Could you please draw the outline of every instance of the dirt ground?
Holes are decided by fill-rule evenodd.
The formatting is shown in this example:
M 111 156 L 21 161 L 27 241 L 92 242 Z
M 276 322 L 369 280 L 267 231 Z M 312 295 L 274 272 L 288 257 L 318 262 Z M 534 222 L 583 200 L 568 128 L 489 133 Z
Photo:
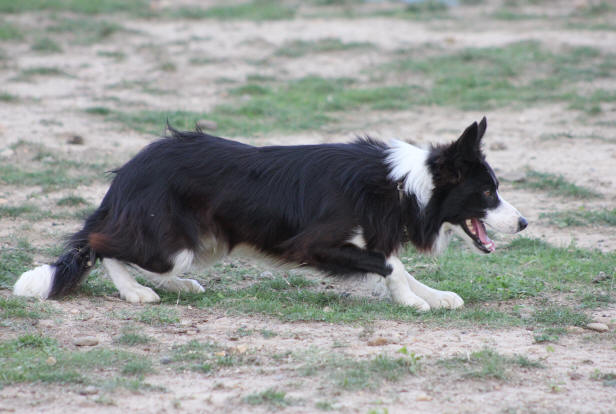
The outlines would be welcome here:
M 113 391 L 111 406 L 95 401 L 98 395 L 83 395 L 74 387 L 67 391 L 62 385 L 18 384 L 0 389 L 0 412 L 83 413 L 259 412 L 282 411 L 292 413 L 316 412 L 314 401 L 330 398 L 335 412 L 356 413 L 376 412 L 459 413 L 484 412 L 523 413 L 615 413 L 616 391 L 591 377 L 595 370 L 616 372 L 616 343 L 613 336 L 616 308 L 612 306 L 594 312 L 594 319 L 609 325 L 612 333 L 602 334 L 577 329 L 550 346 L 533 341 L 533 332 L 523 328 L 491 329 L 424 326 L 420 323 L 381 321 L 370 326 L 301 322 L 289 323 L 261 316 L 234 316 L 218 310 L 199 310 L 178 306 L 180 325 L 142 328 L 157 342 L 137 348 L 142 353 L 159 352 L 190 339 L 220 344 L 231 349 L 245 345 L 251 354 L 311 353 L 311 348 L 334 352 L 341 343 L 348 355 L 367 356 L 396 351 L 404 346 L 423 357 L 428 372 L 374 389 L 336 395 L 327 384 L 297 375 L 298 361 L 292 359 L 234 368 L 211 375 L 161 369 L 146 380 L 166 391 Z M 243 83 L 250 74 L 270 75 L 283 80 L 314 74 L 329 77 L 368 77 L 363 68 L 380 62 L 382 54 L 432 43 L 449 51 L 466 47 L 500 46 L 522 40 L 539 40 L 548 46 L 585 45 L 616 53 L 616 31 L 567 29 L 547 19 L 499 21 L 486 19 L 481 27 L 464 27 L 464 18 L 487 13 L 499 3 L 489 1 L 487 6 L 454 9 L 455 21 L 409 20 L 374 16 L 358 19 L 309 17 L 309 10 L 295 19 L 268 22 L 200 20 L 147 20 L 121 16 L 112 17 L 127 29 L 96 45 L 66 45 L 62 54 L 43 55 L 30 52 L 29 45 L 17 42 L 2 45 L 11 62 L 0 70 L 0 83 L 5 91 L 23 98 L 19 104 L 0 102 L 0 152 L 19 140 L 35 142 L 76 158 L 103 156 L 120 164 L 154 138 L 84 113 L 83 109 L 95 106 L 207 111 L 225 99 L 228 86 L 220 81 L 221 77 Z M 274 133 L 266 136 L 233 138 L 257 145 L 346 141 L 363 132 L 381 138 L 405 138 L 422 144 L 451 141 L 463 127 L 487 114 L 489 124 L 485 147 L 488 159 L 503 180 L 501 194 L 521 210 L 530 223 L 525 236 L 540 238 L 556 245 L 615 251 L 616 235 L 612 227 L 558 228 L 539 218 L 540 213 L 578 208 L 614 208 L 616 197 L 616 111 L 608 107 L 591 124 L 564 104 L 555 103 L 518 109 L 504 108 L 481 112 L 426 106 L 413 111 L 346 113 L 335 130 L 317 130 L 302 134 Z M 85 298 L 50 303 L 60 316 L 38 322 L 37 328 L 70 347 L 75 334 L 96 336 L 101 346 L 110 345 L 127 321 L 107 318 L 110 311 L 134 312 L 147 308 L 108 297 L 97 300 Z M 517 371 L 509 381 L 462 380 L 448 371 L 436 368 L 428 362 L 477 351 L 487 346 L 505 355 L 521 354 L 544 362 L 546 369 Z M 563 175 L 567 180 L 593 189 L 604 196 L 593 200 L 564 201 L 544 193 L 521 189 L 511 184 L 528 168 Z M 346 42 L 373 42 L 378 48 L 319 54 L 291 59 L 278 57 L 266 65 L 254 65 L 289 40 L 313 40 L 334 37 Z M 282 407 L 242 404 L 245 395 L 283 385 L 289 398 L 304 403 Z M 32 244 L 45 243 L 77 228 L 77 221 L 51 226 L 45 221 L 33 224 L 28 238 Z M 38 77 L 35 82 L 11 82 L 21 68 L 55 65 L 71 75 L 66 77 Z M 107 188 L 101 183 L 70 190 L 96 205 Z M 0 205 L 26 199 L 38 189 L 20 188 L 18 195 L 8 186 L 0 192 Z M 45 24 L 47 17 L 39 12 L 7 16 L 13 24 Z M 274 338 L 251 336 L 236 338 L 230 335 L 241 327 L 282 333 Z M 138 88 L 116 88 L 119 83 L 142 82 L 171 93 L 149 94 Z M 187 64 L 191 57 L 208 57 L 213 61 L 204 67 Z M 12 234 L 19 226 L 18 220 L 0 228 L 0 237 Z M 555 8 L 537 3 L 529 9 L 549 16 Z M 51 204 L 63 194 L 37 195 L 40 204 Z M 122 52 L 127 58 L 115 62 L 99 52 Z M 540 139 L 557 133 L 596 138 Z M 84 137 L 84 145 L 67 145 L 67 139 L 74 134 Z M 173 61 L 178 70 L 164 71 L 157 69 L 162 61 Z M 369 346 L 371 338 L 386 337 L 388 344 Z M 604 87 L 614 90 L 613 78 Z

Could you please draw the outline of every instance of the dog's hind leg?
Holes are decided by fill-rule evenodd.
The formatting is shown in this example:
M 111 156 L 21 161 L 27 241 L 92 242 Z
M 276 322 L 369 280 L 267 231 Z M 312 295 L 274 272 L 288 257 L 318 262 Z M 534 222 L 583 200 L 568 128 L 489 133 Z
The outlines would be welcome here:
M 385 281 L 394 302 L 403 305 L 413 307 L 420 311 L 426 311 L 430 310 L 431 304 L 411 290 L 406 276 L 410 276 L 406 271 L 401 261 L 396 256 L 392 256 L 387 259 L 387 263 L 392 267 L 392 273 L 386 276 Z
M 136 303 L 144 303 L 159 302 L 160 300 L 159 296 L 150 288 L 139 284 L 130 274 L 127 270 L 124 263 L 115 259 L 105 258 L 102 263 L 117 289 L 118 289 L 122 298 L 129 302 Z
M 176 276 L 189 270 L 192 266 L 194 258 L 194 253 L 189 250 L 182 250 L 173 257 L 173 267 L 169 272 L 163 273 L 155 273 L 139 268 L 144 277 L 162 289 L 173 292 L 187 292 L 198 293 L 206 291 L 196 280 L 180 278 Z

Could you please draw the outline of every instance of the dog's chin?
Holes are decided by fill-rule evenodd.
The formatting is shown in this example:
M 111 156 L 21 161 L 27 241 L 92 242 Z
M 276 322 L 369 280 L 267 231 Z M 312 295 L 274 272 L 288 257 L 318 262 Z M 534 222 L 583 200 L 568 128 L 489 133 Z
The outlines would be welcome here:
M 481 219 L 477 218 L 472 218 L 465 220 L 454 227 L 457 233 L 469 246 L 473 247 L 473 250 L 479 253 L 488 254 L 492 253 L 495 249 L 495 243 L 488 237 L 485 225 Z

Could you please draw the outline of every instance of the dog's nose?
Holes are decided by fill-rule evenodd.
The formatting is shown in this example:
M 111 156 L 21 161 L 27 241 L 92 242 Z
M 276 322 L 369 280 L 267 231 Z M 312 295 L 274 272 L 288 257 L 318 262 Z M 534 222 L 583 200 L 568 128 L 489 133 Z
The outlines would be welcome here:
M 518 223 L 518 232 L 523 230 L 528 226 L 528 222 L 524 217 L 520 217 Z

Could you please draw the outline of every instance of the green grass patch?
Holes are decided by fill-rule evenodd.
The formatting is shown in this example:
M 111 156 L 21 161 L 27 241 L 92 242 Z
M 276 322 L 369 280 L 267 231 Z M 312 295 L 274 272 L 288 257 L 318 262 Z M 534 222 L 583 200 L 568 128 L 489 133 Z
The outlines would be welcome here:
M 0 297 L 0 325 L 1 325 L 10 319 L 40 319 L 48 316 L 52 314 L 51 309 L 46 304 L 42 304 L 37 301 L 28 298 L 18 297 L 10 297 L 6 298 Z
M 0 218 L 13 218 L 21 216 L 36 213 L 34 214 L 40 213 L 40 209 L 33 205 L 26 204 L 19 206 L 6 206 L 4 205 L 0 206 Z
M 439 364 L 451 369 L 461 372 L 462 378 L 469 378 L 487 380 L 506 380 L 510 378 L 510 368 L 514 367 L 529 368 L 541 368 L 543 367 L 539 362 L 530 360 L 524 356 L 516 355 L 512 357 L 504 356 L 493 350 L 487 348 L 480 351 L 474 352 L 466 356 L 461 356 L 439 361 Z
M 84 205 L 88 205 L 89 203 L 83 198 L 82 197 L 73 195 L 69 195 L 58 200 L 56 203 L 59 206 L 65 206 L 74 207 Z
M 55 67 L 48 67 L 42 66 L 40 67 L 33 67 L 22 70 L 13 80 L 20 81 L 30 81 L 36 77 L 43 77 L 60 76 L 65 77 L 69 76 L 67 73 L 60 69 Z
M 197 120 L 206 118 L 216 122 L 220 131 L 225 134 L 236 135 L 246 135 L 263 134 L 273 131 L 283 131 L 287 132 L 312 130 L 337 121 L 334 113 L 356 109 L 375 109 L 380 110 L 408 108 L 412 103 L 413 88 L 404 86 L 390 87 L 383 86 L 363 87 L 352 80 L 343 78 L 333 79 L 311 76 L 279 85 L 264 85 L 256 83 L 249 83 L 229 91 L 232 96 L 240 96 L 232 103 L 217 106 L 209 113 L 203 113 L 183 111 L 165 111 L 113 112 L 107 119 L 120 122 L 133 129 L 143 132 L 160 134 L 167 120 L 177 129 L 193 129 Z
M 593 380 L 598 381 L 602 381 L 603 385 L 606 386 L 616 387 L 616 372 L 608 372 L 604 373 L 597 369 L 591 374 L 590 378 Z
M 14 340 L 5 341 L 0 343 L 0 385 L 6 385 L 18 383 L 35 382 L 70 384 L 79 384 L 96 383 L 102 380 L 92 375 L 97 372 L 102 373 L 110 371 L 120 372 L 126 367 L 144 366 L 147 360 L 144 356 L 131 353 L 100 348 L 87 351 L 69 351 L 61 348 L 54 339 L 36 334 L 26 334 Z M 137 368 L 128 368 L 128 373 L 132 375 L 131 371 Z
M 416 375 L 421 369 L 420 361 L 421 357 L 409 352 L 404 346 L 399 352 L 399 356 L 378 355 L 373 358 L 360 360 L 342 355 L 330 355 L 326 357 L 319 355 L 296 355 L 300 360 L 307 359 L 306 363 L 299 368 L 300 375 L 311 376 L 324 373 L 336 387 L 347 390 L 376 389 L 385 382 L 397 382 L 409 375 Z
M 188 7 L 170 8 L 164 11 L 164 14 L 173 18 L 198 19 L 237 20 L 254 20 L 258 21 L 271 20 L 279 20 L 290 19 L 294 17 L 296 12 L 295 8 L 280 3 L 272 0 L 253 0 L 248 2 L 234 5 L 218 5 L 207 8 L 193 7 Z
M 533 334 L 535 343 L 558 342 L 560 336 L 566 334 L 566 329 L 562 327 L 546 327 L 538 331 Z
M 58 53 L 62 52 L 62 48 L 57 42 L 50 38 L 46 37 L 36 38 L 31 47 L 33 51 L 44 53 Z
M 529 189 L 547 191 L 550 195 L 565 197 L 580 199 L 595 198 L 600 198 L 601 194 L 585 187 L 577 185 L 566 180 L 563 176 L 550 173 L 541 172 L 533 170 L 528 170 L 524 179 L 514 183 L 516 187 Z
M 149 9 L 148 1 L 144 0 L 132 0 L 128 1 L 122 0 L 21 0 L 17 1 L 11 0 L 0 0 L 0 12 L 8 13 L 38 12 L 42 11 L 71 12 L 85 14 L 103 14 L 125 12 L 140 15 L 146 14 Z
M 542 213 L 540 214 L 540 218 L 544 218 L 548 220 L 548 222 L 561 228 L 568 227 L 583 227 L 596 225 L 611 226 L 616 226 L 616 209 L 608 210 L 609 209 L 597 210 L 588 210 L 584 208 L 581 208 L 576 210 L 569 210 L 556 212 Z
M 20 100 L 19 97 L 16 96 L 6 92 L 0 92 L 0 100 L 1 102 L 10 103 L 18 102 Z
M 149 306 L 149 307 L 135 315 L 134 319 L 140 322 L 144 323 L 148 325 L 157 326 L 169 325 L 179 323 L 179 317 L 177 311 L 173 308 L 166 306 Z
M 135 331 L 135 329 L 125 328 L 120 336 L 114 338 L 114 342 L 121 345 L 132 346 L 143 345 L 148 344 L 154 342 L 153 338 L 149 337 L 150 336 L 140 334 Z
M 310 54 L 341 51 L 359 49 L 366 49 L 375 48 L 374 44 L 367 42 L 344 42 L 336 38 L 325 38 L 314 41 L 297 40 L 285 42 L 274 54 L 278 56 L 291 57 L 295 58 Z
M 262 392 L 251 394 L 244 398 L 244 402 L 251 405 L 267 405 L 275 407 L 282 407 L 292 405 L 292 402 L 286 398 L 286 393 L 282 391 L 279 391 L 274 388 L 270 388 Z
M 557 326 L 563 327 L 564 326 L 585 326 L 592 321 L 589 316 L 584 313 L 565 306 L 557 305 L 549 305 L 544 308 L 538 309 L 533 314 L 532 319 L 537 323 L 552 327 Z
M 23 39 L 23 33 L 19 28 L 12 24 L 5 21 L 0 21 L 0 41 L 19 40 Z
M 126 31 L 120 24 L 103 20 L 92 18 L 68 18 L 64 17 L 58 19 L 54 24 L 48 27 L 48 32 L 56 33 L 69 34 L 73 38 L 72 42 L 81 45 L 92 45 L 106 40 L 116 33 Z
M 576 109 L 581 109 L 587 112 L 598 105 L 613 98 L 611 93 L 602 91 L 583 93 L 573 86 L 578 82 L 584 82 L 612 77 L 615 72 L 613 61 L 615 55 L 603 54 L 597 49 L 586 47 L 565 48 L 557 53 L 548 50 L 535 41 L 524 41 L 500 47 L 478 48 L 468 48 L 461 51 L 422 58 L 414 57 L 414 51 L 409 52 L 410 57 L 404 57 L 393 61 L 383 66 L 384 73 L 394 72 L 398 75 L 407 73 L 424 76 L 432 84 L 416 94 L 414 100 L 426 105 L 453 106 L 468 110 L 487 109 L 508 105 L 558 101 L 568 102 Z
M 15 247 L 12 243 L 5 243 L 3 242 L 0 248 L 0 287 L 10 289 L 16 281 L 17 277 L 30 268 L 33 265 L 32 248 L 28 242 L 23 240 L 18 240 Z
M 188 370 L 205 374 L 225 368 L 247 364 L 251 362 L 245 353 L 238 353 L 231 349 L 226 349 L 216 344 L 210 343 L 201 343 L 195 340 L 192 340 L 182 345 L 177 345 L 172 348 L 172 354 L 170 359 L 176 369 L 180 371 Z

